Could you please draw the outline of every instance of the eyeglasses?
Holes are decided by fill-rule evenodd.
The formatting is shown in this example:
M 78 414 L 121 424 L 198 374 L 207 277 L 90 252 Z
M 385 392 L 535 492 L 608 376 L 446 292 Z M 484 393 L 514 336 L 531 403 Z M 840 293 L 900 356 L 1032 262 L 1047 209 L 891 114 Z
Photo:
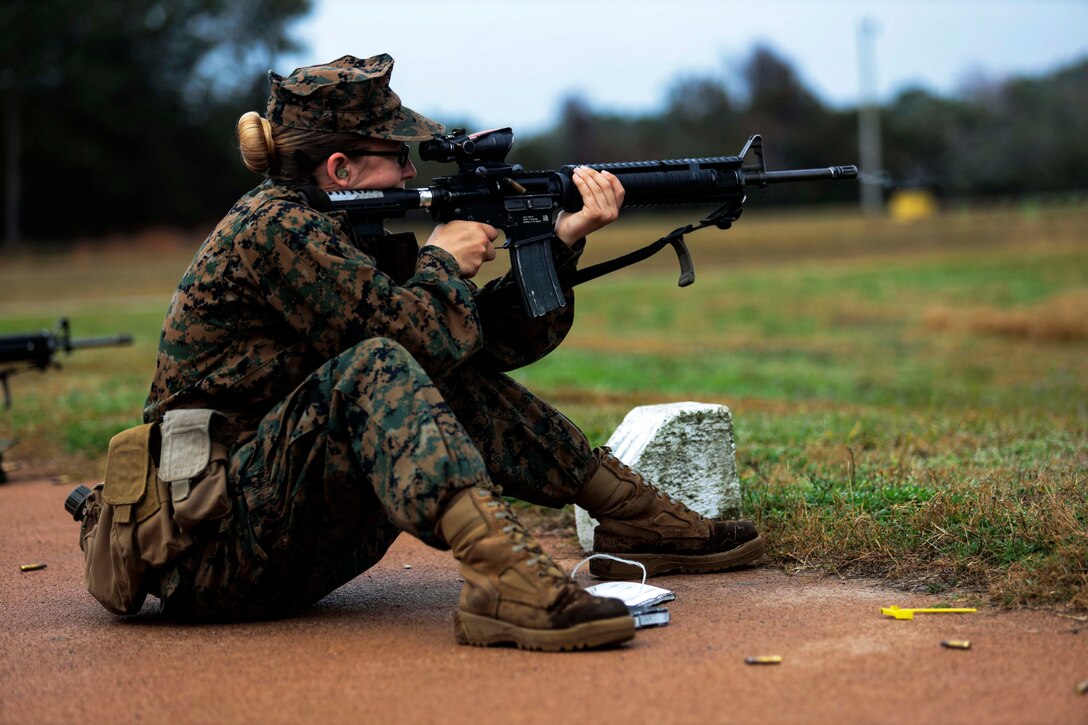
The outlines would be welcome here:
M 400 168 L 404 168 L 408 165 L 410 148 L 408 144 L 404 142 L 398 151 L 371 151 L 367 150 L 349 151 L 342 152 L 346 155 L 351 157 L 366 156 L 373 156 L 392 157 L 396 158 Z

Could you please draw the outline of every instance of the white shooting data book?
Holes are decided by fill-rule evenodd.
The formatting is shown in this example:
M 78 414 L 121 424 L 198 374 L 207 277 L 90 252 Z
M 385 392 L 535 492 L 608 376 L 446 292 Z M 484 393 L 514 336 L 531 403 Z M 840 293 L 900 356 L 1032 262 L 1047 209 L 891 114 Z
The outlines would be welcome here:
M 629 581 L 609 581 L 586 588 L 587 592 L 596 596 L 616 598 L 624 602 L 635 619 L 636 629 L 658 626 L 663 626 L 669 622 L 670 616 L 668 609 L 656 606 L 675 599 L 675 593 L 667 589 Z

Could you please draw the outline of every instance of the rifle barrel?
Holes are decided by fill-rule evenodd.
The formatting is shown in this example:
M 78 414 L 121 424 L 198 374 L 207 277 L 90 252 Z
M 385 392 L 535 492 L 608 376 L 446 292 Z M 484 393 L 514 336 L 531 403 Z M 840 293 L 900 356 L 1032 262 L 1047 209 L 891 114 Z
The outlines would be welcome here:
M 133 336 L 126 334 L 121 335 L 89 338 L 84 338 L 68 341 L 65 346 L 65 351 L 71 351 L 77 349 L 81 349 L 119 346 L 133 343 Z
M 745 186 L 766 184 L 826 180 L 849 179 L 857 178 L 858 168 L 854 165 L 847 165 L 843 166 L 831 166 L 822 168 L 772 171 L 750 171 L 745 168 Z

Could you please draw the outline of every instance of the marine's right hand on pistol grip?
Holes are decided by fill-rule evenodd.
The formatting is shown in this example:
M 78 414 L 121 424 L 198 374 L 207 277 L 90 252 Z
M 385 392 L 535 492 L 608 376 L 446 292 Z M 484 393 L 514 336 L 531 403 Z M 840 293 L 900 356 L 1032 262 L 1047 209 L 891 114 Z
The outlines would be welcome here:
M 495 259 L 496 253 L 493 242 L 498 238 L 498 231 L 495 227 L 483 223 L 457 220 L 438 225 L 431 234 L 427 244 L 439 247 L 453 256 L 459 265 L 461 277 L 468 278 L 474 277 L 484 263 Z

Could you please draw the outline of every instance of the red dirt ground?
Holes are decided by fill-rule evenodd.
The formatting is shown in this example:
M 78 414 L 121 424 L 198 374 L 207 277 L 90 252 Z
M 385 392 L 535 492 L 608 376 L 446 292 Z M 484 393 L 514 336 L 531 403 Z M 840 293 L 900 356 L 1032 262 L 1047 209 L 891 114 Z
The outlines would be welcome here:
M 1077 695 L 1075 685 L 1088 678 L 1088 623 L 1052 613 L 982 609 L 974 615 L 920 615 L 911 622 L 881 617 L 881 605 L 922 606 L 945 602 L 864 582 L 786 574 L 763 566 L 725 574 L 660 578 L 655 583 L 675 590 L 671 625 L 640 632 L 634 641 L 609 651 L 549 654 L 458 646 L 453 639 L 451 617 L 460 590 L 455 564 L 449 556 L 402 536 L 382 563 L 299 616 L 279 621 L 237 625 L 185 626 L 160 622 L 150 604 L 139 616 L 119 620 L 100 607 L 84 590 L 76 526 L 61 507 L 71 485 L 57 486 L 25 474 L 0 488 L 0 723 L 85 722 L 473 722 L 717 723 L 721 722 L 1088 723 L 1088 695 Z M 581 557 L 570 541 L 547 535 L 542 542 L 569 570 Z M 747 666 L 746 655 L 782 655 L 780 666 Z M 942 649 L 943 639 L 970 639 L 969 651 Z M 45 570 L 21 573 L 20 564 L 47 563 Z

